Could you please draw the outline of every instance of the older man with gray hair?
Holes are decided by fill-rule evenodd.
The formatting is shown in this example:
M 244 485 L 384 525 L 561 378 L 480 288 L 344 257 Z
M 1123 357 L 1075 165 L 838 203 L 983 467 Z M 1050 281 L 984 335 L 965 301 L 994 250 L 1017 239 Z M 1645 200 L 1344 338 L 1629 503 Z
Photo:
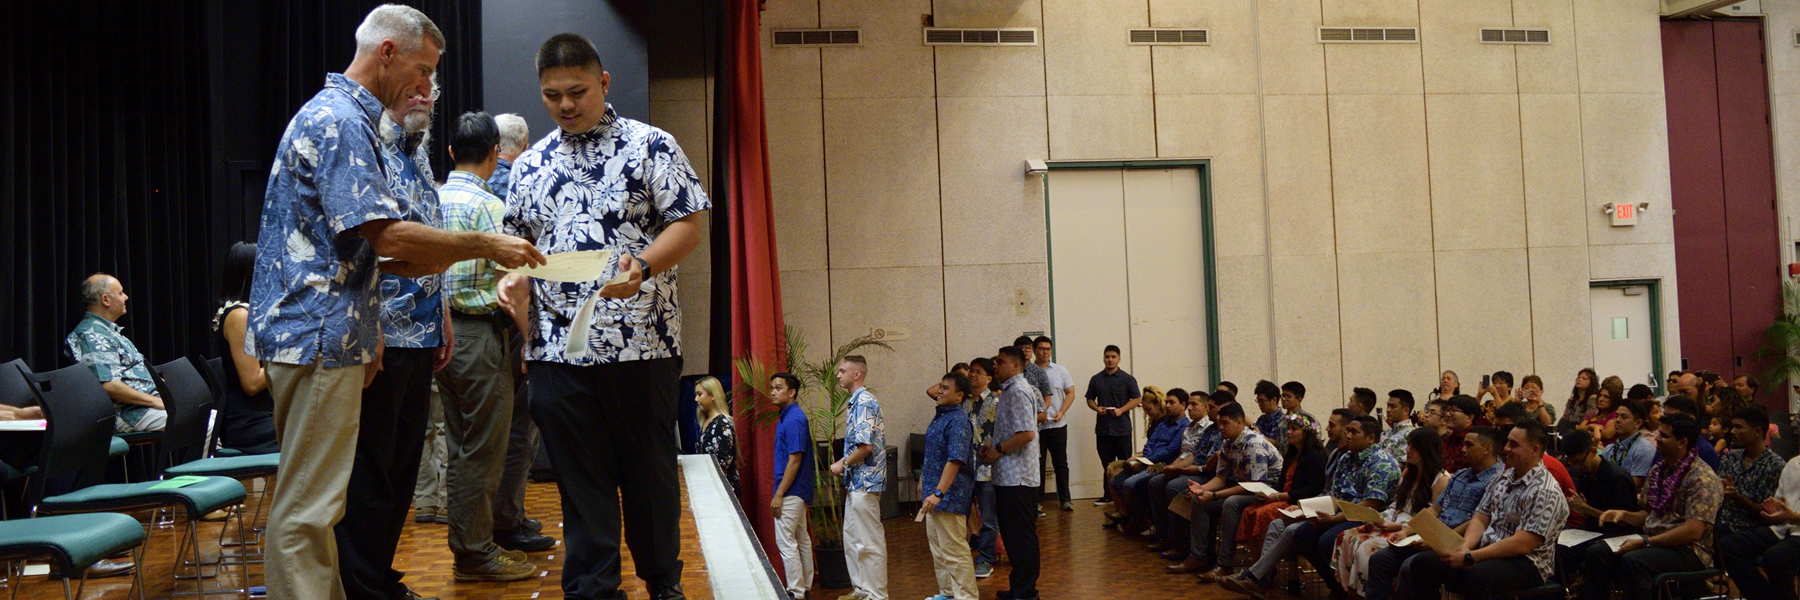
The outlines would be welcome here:
M 167 414 L 150 373 L 146 359 L 131 340 L 122 335 L 122 327 L 115 322 L 126 313 L 125 302 L 128 298 L 117 278 L 103 273 L 96 273 L 85 279 L 79 287 L 80 298 L 86 309 L 85 315 L 66 339 L 72 356 L 78 361 L 85 361 L 118 409 L 114 428 L 119 432 L 157 431 L 164 429 Z
M 383 160 L 381 146 L 391 130 L 380 125 L 385 111 L 404 113 L 414 99 L 432 97 L 431 81 L 445 40 L 440 30 L 422 12 L 405 6 L 385 5 L 373 9 L 356 32 L 357 52 L 344 73 L 328 75 L 325 87 L 297 112 L 278 147 L 262 213 L 246 352 L 266 362 L 280 441 L 282 484 L 277 487 L 269 518 L 266 578 L 269 598 L 344 600 L 332 527 L 343 517 L 362 415 L 361 392 L 381 370 L 384 356 L 377 273 L 416 277 L 437 273 L 456 261 L 486 257 L 510 268 L 544 264 L 543 254 L 516 236 L 475 232 L 450 233 L 406 219 L 412 208 L 397 197 L 390 182 L 391 164 Z
M 499 159 L 492 175 L 487 179 L 487 183 L 492 192 L 502 200 L 506 199 L 510 188 L 512 163 L 526 148 L 529 142 L 529 127 L 525 120 L 517 114 L 506 113 L 494 116 L 494 120 L 499 129 L 500 138 L 499 147 Z

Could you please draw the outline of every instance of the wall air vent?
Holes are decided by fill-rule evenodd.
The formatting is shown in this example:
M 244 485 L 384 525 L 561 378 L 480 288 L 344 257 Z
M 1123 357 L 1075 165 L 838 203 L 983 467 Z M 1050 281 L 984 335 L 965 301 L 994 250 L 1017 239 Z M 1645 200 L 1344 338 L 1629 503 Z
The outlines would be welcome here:
M 1492 28 L 1482 28 L 1480 32 L 1480 42 L 1491 44 L 1550 44 L 1549 29 Z
M 861 46 L 860 29 L 778 29 L 772 31 L 773 45 L 777 47 Z
M 1322 27 L 1318 29 L 1319 42 L 1324 43 L 1418 43 L 1417 28 L 1358 28 L 1336 27 Z
M 1034 46 L 1038 44 L 1038 30 L 1034 28 L 948 28 L 928 27 L 923 30 L 923 43 L 928 46 Z
M 1210 45 L 1209 31 L 1205 29 L 1129 29 L 1129 44 L 1134 45 Z

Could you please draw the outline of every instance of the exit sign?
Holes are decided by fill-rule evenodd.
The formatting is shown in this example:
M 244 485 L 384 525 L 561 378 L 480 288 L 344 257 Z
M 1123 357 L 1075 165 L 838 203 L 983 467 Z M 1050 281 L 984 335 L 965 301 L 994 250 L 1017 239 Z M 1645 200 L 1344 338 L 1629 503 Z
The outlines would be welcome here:
M 1616 227 L 1633 226 L 1637 224 L 1638 216 L 1638 207 L 1635 203 L 1621 202 L 1612 204 L 1611 219 L 1611 225 Z

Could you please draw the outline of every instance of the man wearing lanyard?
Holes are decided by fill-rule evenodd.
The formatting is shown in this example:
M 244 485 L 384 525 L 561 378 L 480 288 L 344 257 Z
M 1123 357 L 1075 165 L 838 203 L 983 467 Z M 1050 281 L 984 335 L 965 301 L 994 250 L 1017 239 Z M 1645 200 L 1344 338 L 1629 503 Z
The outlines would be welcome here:
M 618 116 L 605 101 L 610 80 L 592 43 L 577 34 L 558 34 L 542 44 L 537 59 L 542 99 L 559 128 L 519 155 L 502 229 L 534 242 L 545 254 L 611 249 L 624 282 L 605 285 L 611 274 L 590 282 L 552 282 L 510 273 L 501 282 L 502 303 L 528 339 L 525 351 L 533 414 L 557 473 L 564 515 L 565 545 L 562 589 L 567 598 L 620 598 L 620 513 L 636 570 L 655 600 L 682 599 L 675 424 L 681 357 L 675 266 L 701 241 L 702 216 L 711 206 L 693 169 L 672 136 L 647 124 Z

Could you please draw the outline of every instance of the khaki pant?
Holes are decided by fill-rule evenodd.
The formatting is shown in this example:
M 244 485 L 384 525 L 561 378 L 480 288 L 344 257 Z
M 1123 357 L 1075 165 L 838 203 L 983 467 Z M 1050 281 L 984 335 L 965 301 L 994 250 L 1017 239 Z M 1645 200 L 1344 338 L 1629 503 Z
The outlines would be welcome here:
M 848 492 L 843 525 L 843 542 L 847 568 L 854 592 L 862 594 L 867 600 L 886 600 L 888 579 L 885 534 L 880 517 L 880 492 Z
M 949 596 L 957 600 L 978 600 L 979 592 L 975 582 L 972 553 L 967 540 L 967 515 L 930 511 L 925 522 L 928 541 L 933 560 L 939 595 Z
M 783 562 L 787 592 L 795 598 L 804 597 L 811 586 L 814 578 L 813 545 L 808 528 L 808 507 L 801 498 L 794 496 L 784 496 L 780 513 L 776 517 L 775 540 Z
M 267 371 L 275 407 L 273 416 L 282 450 L 279 467 L 282 482 L 276 487 L 268 521 L 268 544 L 265 568 L 268 597 L 287 600 L 342 599 L 346 597 L 339 575 L 338 556 L 333 527 L 342 519 L 348 482 L 353 465 L 360 420 L 361 396 L 365 371 L 363 366 L 324 368 L 314 365 L 267 364 Z
M 442 398 L 435 385 L 431 398 L 431 406 L 413 498 L 413 507 L 418 508 L 443 509 L 446 505 L 446 489 L 448 450 L 445 428 L 445 415 Z
M 513 421 L 513 379 L 506 339 L 490 320 L 469 318 L 458 315 L 454 317 L 455 346 L 449 364 L 436 374 L 448 447 L 447 475 L 449 528 L 448 543 L 461 566 L 477 567 L 499 555 L 501 550 L 493 541 L 493 501 L 498 490 L 507 452 L 507 440 Z

